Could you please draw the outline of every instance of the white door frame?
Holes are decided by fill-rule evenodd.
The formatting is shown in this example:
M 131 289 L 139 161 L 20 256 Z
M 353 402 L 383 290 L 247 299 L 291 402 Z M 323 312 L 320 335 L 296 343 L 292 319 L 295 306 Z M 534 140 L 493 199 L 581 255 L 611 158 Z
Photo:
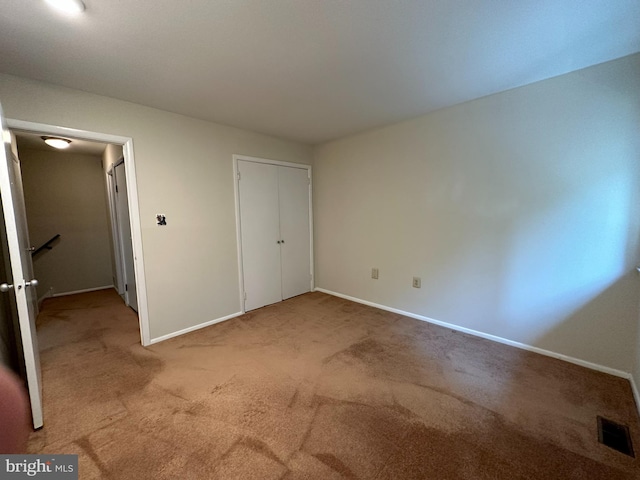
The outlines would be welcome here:
M 245 314 L 245 299 L 242 248 L 242 241 L 240 215 L 239 179 L 238 161 L 245 161 L 304 169 L 308 171 L 309 185 L 309 209 L 310 257 L 310 291 L 314 290 L 314 282 L 315 278 L 314 269 L 313 230 L 312 182 L 312 167 L 309 165 L 261 158 L 243 155 L 233 154 L 233 161 L 234 187 L 235 200 L 236 218 L 237 253 L 238 255 L 239 289 L 241 312 Z
M 138 192 L 134 156 L 133 139 L 129 137 L 108 134 L 39 123 L 12 119 L 7 119 L 8 129 L 55 136 L 67 136 L 85 140 L 122 145 L 127 176 L 126 178 L 134 254 L 134 268 L 135 272 L 138 302 L 138 314 L 142 346 L 150 345 L 150 336 L 145 274 L 142 243 L 141 222 L 139 208 L 139 196 Z

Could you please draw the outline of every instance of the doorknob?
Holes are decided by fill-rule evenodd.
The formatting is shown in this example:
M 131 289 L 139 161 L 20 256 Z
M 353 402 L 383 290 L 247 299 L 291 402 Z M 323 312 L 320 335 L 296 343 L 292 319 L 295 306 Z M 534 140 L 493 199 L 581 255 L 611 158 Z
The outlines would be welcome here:
M 30 280 L 32 281 L 26 282 L 25 283 L 25 287 L 30 287 L 28 286 L 36 287 L 38 285 L 38 281 L 35 279 Z
M 3 293 L 10 291 L 9 290 L 14 288 L 14 286 L 12 284 L 10 285 L 6 283 L 2 283 L 1 285 L 0 283 L 0 292 L 4 292 Z
M 27 251 L 33 252 L 37 249 L 36 248 L 35 246 L 29 246 L 31 247 L 27 248 Z

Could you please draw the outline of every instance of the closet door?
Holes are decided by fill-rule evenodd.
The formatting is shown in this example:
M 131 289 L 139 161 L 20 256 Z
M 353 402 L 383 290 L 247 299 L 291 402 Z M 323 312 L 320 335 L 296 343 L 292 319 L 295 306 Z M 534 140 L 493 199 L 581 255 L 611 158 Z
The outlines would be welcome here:
M 282 284 L 282 298 L 285 299 L 305 293 L 310 291 L 311 279 L 310 237 L 309 192 L 309 178 L 307 169 L 279 166 L 278 170 L 279 190 L 280 224 Z
M 246 294 L 245 308 L 246 312 L 282 300 L 279 220 L 278 179 L 278 168 L 272 165 L 243 161 L 238 161 L 240 222 L 242 245 L 242 261 L 244 281 L 244 290 Z

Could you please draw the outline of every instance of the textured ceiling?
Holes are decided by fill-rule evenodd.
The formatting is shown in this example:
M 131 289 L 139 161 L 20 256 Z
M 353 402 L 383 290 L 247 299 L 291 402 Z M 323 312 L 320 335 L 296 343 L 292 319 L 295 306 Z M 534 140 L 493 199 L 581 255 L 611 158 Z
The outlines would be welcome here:
M 424 114 L 430 111 L 558 75 L 640 51 L 640 1 L 636 0 L 171 0 L 85 0 L 86 12 L 76 18 L 59 14 L 41 0 L 0 0 L 0 72 L 36 79 L 308 143 L 317 143 Z

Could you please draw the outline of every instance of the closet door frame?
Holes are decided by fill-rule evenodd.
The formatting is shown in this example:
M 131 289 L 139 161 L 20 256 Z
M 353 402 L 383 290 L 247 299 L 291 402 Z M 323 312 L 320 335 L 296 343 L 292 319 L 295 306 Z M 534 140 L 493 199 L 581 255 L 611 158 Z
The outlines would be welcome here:
M 309 165 L 261 158 L 243 155 L 233 154 L 234 193 L 235 195 L 236 225 L 237 254 L 239 281 L 239 297 L 242 314 L 246 312 L 245 307 L 244 275 L 243 272 L 242 239 L 239 184 L 240 180 L 238 162 L 243 161 L 281 166 L 306 170 L 309 180 L 309 220 L 310 282 L 310 292 L 315 290 L 314 254 L 313 245 L 313 216 L 312 193 L 312 167 Z

